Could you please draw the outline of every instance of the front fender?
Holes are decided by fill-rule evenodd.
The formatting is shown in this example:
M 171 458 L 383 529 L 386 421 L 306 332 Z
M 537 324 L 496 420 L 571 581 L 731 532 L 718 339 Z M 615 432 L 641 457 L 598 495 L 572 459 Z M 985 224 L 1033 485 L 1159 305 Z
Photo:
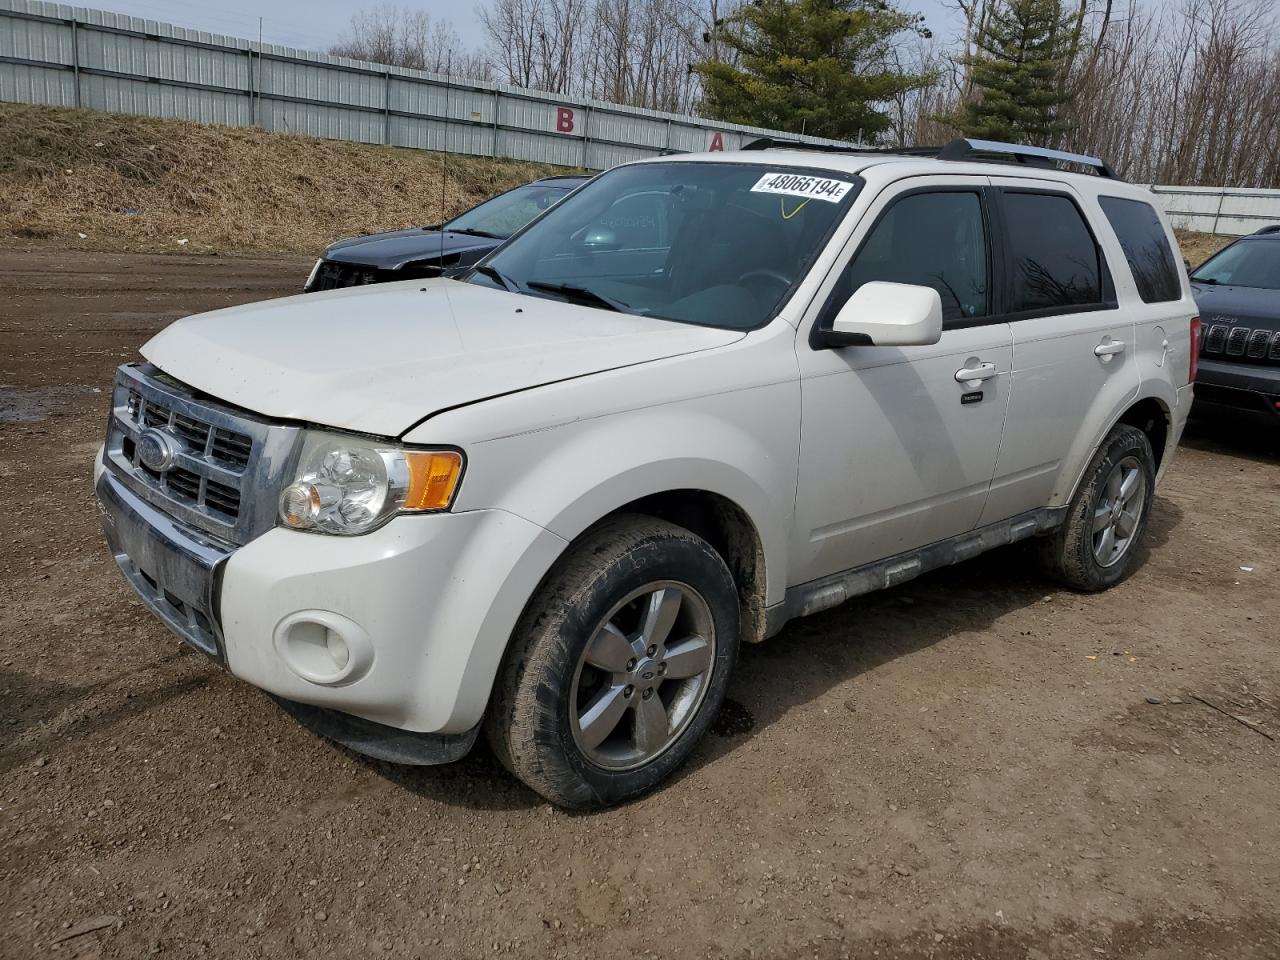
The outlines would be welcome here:
M 794 382 L 784 382 L 571 422 L 549 429 L 483 441 L 468 446 L 468 468 L 455 509 L 501 508 L 531 521 L 570 542 L 597 521 L 629 503 L 654 494 L 687 489 L 715 493 L 737 504 L 754 524 L 765 556 L 766 604 L 782 600 L 786 584 L 785 556 L 794 509 L 799 400 Z

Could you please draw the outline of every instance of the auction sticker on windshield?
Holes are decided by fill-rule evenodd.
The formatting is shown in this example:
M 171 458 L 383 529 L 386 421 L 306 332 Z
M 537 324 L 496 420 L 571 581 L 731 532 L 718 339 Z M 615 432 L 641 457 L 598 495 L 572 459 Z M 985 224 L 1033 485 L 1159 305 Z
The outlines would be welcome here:
M 788 172 L 771 172 L 766 174 L 751 188 L 751 192 L 767 193 L 799 197 L 819 199 L 838 204 L 854 184 L 850 182 L 796 174 Z

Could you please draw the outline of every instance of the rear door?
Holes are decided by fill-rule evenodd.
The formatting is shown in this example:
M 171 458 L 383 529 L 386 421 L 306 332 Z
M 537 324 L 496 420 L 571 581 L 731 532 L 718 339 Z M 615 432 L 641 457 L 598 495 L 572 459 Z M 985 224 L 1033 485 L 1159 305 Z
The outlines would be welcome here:
M 1009 409 L 991 490 L 981 522 L 993 522 L 1067 498 L 1075 482 L 1077 469 L 1105 419 L 1124 407 L 1139 389 L 1133 316 L 1119 305 L 1105 251 L 1086 214 L 1081 197 L 1064 183 L 1028 179 L 992 177 L 996 212 L 1004 247 L 1001 296 L 1013 336 L 1013 364 L 1009 390 Z
M 821 292 L 815 325 L 826 326 L 856 288 L 873 279 L 933 286 L 943 299 L 944 329 L 939 344 L 904 347 L 874 346 L 816 347 L 804 324 L 797 343 L 803 406 L 795 539 L 792 554 L 792 583 L 805 582 L 961 534 L 973 528 L 983 510 L 999 447 L 1012 355 L 1010 325 L 992 318 L 991 257 L 985 177 L 918 177 L 887 187 L 863 216 L 868 226 L 856 230 L 838 267 Z

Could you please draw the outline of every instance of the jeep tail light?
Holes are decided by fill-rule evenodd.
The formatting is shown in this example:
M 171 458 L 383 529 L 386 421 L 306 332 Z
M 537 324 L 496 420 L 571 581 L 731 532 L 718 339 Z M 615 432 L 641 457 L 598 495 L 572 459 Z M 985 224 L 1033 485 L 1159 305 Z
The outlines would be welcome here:
M 1190 349 L 1188 383 L 1194 383 L 1198 370 L 1198 361 L 1201 349 L 1201 320 L 1199 316 L 1193 316 L 1190 321 Z

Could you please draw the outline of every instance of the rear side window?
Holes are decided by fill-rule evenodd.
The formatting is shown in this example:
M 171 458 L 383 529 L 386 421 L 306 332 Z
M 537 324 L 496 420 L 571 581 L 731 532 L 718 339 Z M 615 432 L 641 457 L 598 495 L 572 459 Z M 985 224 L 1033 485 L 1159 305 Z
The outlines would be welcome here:
M 1176 260 L 1171 249 L 1165 232 L 1153 207 L 1145 202 L 1124 198 L 1101 196 L 1099 202 L 1120 243 L 1133 276 L 1141 299 L 1147 303 L 1173 301 L 1181 298 L 1181 287 Z
M 1075 308 L 1103 304 L 1103 270 L 1097 245 L 1078 207 L 1067 196 L 1022 192 L 1005 192 L 1003 197 L 1008 246 L 1012 268 L 1009 312 L 1042 311 L 1054 308 Z
M 930 286 L 940 294 L 945 324 L 949 326 L 987 316 L 987 244 L 981 201 L 977 192 L 930 191 L 902 196 L 883 213 L 839 279 L 822 321 L 828 322 L 858 288 L 871 280 Z

